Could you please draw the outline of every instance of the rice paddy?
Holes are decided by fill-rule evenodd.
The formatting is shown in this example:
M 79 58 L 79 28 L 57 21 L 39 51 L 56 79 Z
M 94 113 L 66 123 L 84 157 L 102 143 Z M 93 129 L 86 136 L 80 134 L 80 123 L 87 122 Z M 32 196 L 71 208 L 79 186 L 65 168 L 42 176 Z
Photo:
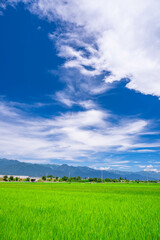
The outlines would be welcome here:
M 3 240 L 160 240 L 160 184 L 132 184 L 110 183 L 106 184 L 72 183 L 8 183 L 0 183 L 0 239 Z

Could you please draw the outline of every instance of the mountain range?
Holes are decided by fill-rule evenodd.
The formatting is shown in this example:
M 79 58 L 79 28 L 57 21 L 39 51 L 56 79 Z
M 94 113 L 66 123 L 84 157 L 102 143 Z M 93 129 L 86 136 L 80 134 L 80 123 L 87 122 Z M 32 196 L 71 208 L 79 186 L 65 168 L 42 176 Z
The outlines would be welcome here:
M 125 177 L 130 180 L 137 180 L 135 179 L 144 180 L 159 180 L 160 178 L 160 173 L 155 172 L 151 171 L 127 172 L 129 171 L 107 170 L 97 170 L 89 167 L 83 166 L 85 167 L 79 166 L 70 166 L 66 164 L 59 165 L 53 164 L 34 164 L 30 163 L 22 162 L 16 160 L 0 159 L 0 175 L 19 175 L 39 177 L 50 175 L 57 176 L 57 177 L 70 176 L 74 177 L 81 176 L 81 178 L 96 177 L 98 178 L 103 176 L 103 178 L 125 178 Z

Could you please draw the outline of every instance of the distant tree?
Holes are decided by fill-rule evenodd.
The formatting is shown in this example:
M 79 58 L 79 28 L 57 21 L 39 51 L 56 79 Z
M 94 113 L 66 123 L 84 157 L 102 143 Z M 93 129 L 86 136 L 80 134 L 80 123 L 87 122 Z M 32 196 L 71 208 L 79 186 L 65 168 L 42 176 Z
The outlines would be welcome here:
M 95 176 L 93 179 L 94 182 L 97 182 L 97 178 Z
M 110 182 L 113 181 L 109 178 L 106 178 L 105 181 L 106 182 Z
M 98 177 L 97 182 L 102 182 L 102 180 L 103 179 L 99 178 Z
M 15 181 L 18 181 L 18 177 L 17 178 L 16 176 Z
M 42 176 L 42 180 L 45 181 L 46 181 L 46 176 Z
M 11 175 L 9 178 L 9 181 L 13 181 L 14 179 L 13 175 L 12 177 Z
M 67 181 L 68 179 L 68 177 L 64 176 L 62 177 L 62 181 Z
M 80 175 L 79 177 L 78 175 L 77 180 L 80 181 L 81 179 Z
M 4 181 L 8 181 L 8 176 L 6 174 L 3 178 Z
M 116 179 L 112 179 L 112 182 L 118 182 L 118 180 Z
M 56 180 L 58 180 L 58 177 L 56 177 Z
M 55 177 L 52 175 L 48 175 L 47 178 L 51 178 L 51 179 Z
M 89 182 L 93 182 L 93 178 L 89 178 L 89 180 L 88 178 Z
M 69 178 L 70 182 L 73 182 L 75 180 L 73 179 L 75 178 L 71 177 Z
M 27 180 L 25 181 L 28 181 L 29 183 L 30 179 L 29 177 L 25 179 Z

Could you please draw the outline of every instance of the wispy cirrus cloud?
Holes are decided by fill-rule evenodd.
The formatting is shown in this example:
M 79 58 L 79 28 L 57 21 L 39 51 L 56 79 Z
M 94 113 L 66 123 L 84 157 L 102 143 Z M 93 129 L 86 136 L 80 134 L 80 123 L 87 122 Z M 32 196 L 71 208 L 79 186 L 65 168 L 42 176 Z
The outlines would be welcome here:
M 51 118 L 31 117 L 27 113 L 12 106 L 7 102 L 2 101 L 0 105 L 0 155 L 6 157 L 10 158 L 34 160 L 47 160 L 48 162 L 54 159 L 70 161 L 83 161 L 85 158 L 85 164 L 95 158 L 97 153 L 101 153 L 130 151 L 137 147 L 137 142 L 140 144 L 145 145 L 144 139 L 140 137 L 150 128 L 149 124 L 146 120 L 140 119 L 129 120 L 123 119 L 118 119 L 115 121 L 116 116 L 101 109 L 90 109 L 77 112 L 68 112 Z M 160 147 L 159 141 L 151 144 L 152 149 L 155 145 Z M 114 164 L 120 164 L 117 162 L 113 163 Z M 148 149 L 150 146 L 148 143 Z
M 93 107 L 93 104 L 96 108 L 96 104 L 94 101 L 95 96 L 102 94 L 107 91 L 114 87 L 112 86 L 114 85 L 104 83 L 104 81 L 103 81 L 98 78 L 94 78 L 90 76 L 83 76 L 78 70 L 74 68 L 70 69 L 65 69 L 64 71 L 64 67 L 61 67 L 59 75 L 59 79 L 63 82 L 65 86 L 62 90 L 59 91 L 54 95 L 50 97 L 60 102 L 69 107 L 71 107 L 74 105 L 78 105 L 82 107 L 87 108 Z
M 84 100 L 80 98 L 81 99 L 74 97 L 72 97 L 74 96 L 68 93 L 68 95 L 66 90 L 66 88 L 64 91 L 60 91 L 55 94 L 56 95 L 50 96 L 50 97 L 54 99 L 55 100 L 56 100 L 64 105 L 68 106 L 66 107 L 71 107 L 75 105 L 79 106 L 85 109 L 97 109 L 98 107 L 98 106 L 93 100 L 85 99 Z

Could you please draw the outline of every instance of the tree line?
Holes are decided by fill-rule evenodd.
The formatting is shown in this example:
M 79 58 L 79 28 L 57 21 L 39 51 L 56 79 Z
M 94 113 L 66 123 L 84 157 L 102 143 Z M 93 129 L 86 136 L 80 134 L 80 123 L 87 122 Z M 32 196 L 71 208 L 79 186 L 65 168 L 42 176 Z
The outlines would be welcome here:
M 42 178 L 40 178 L 39 177 L 38 182 L 46 181 L 59 182 L 82 182 L 99 183 L 112 182 L 114 183 L 123 182 L 127 183 L 132 182 L 140 183 L 141 182 L 151 182 L 156 183 L 159 181 L 155 180 L 156 181 L 150 180 L 146 181 L 137 179 L 138 180 L 129 180 L 126 178 L 121 178 L 121 177 L 117 179 L 118 178 L 111 179 L 113 178 L 106 178 L 104 179 L 95 177 L 91 178 L 81 178 L 80 176 L 76 177 L 71 177 L 63 176 L 62 178 L 56 177 L 52 175 L 47 175 L 49 176 L 42 176 Z M 3 181 L 23 181 L 30 182 L 31 180 L 28 176 L 26 179 L 22 179 L 17 177 L 14 178 L 13 176 L 8 177 L 6 174 L 4 177 L 3 175 Z

